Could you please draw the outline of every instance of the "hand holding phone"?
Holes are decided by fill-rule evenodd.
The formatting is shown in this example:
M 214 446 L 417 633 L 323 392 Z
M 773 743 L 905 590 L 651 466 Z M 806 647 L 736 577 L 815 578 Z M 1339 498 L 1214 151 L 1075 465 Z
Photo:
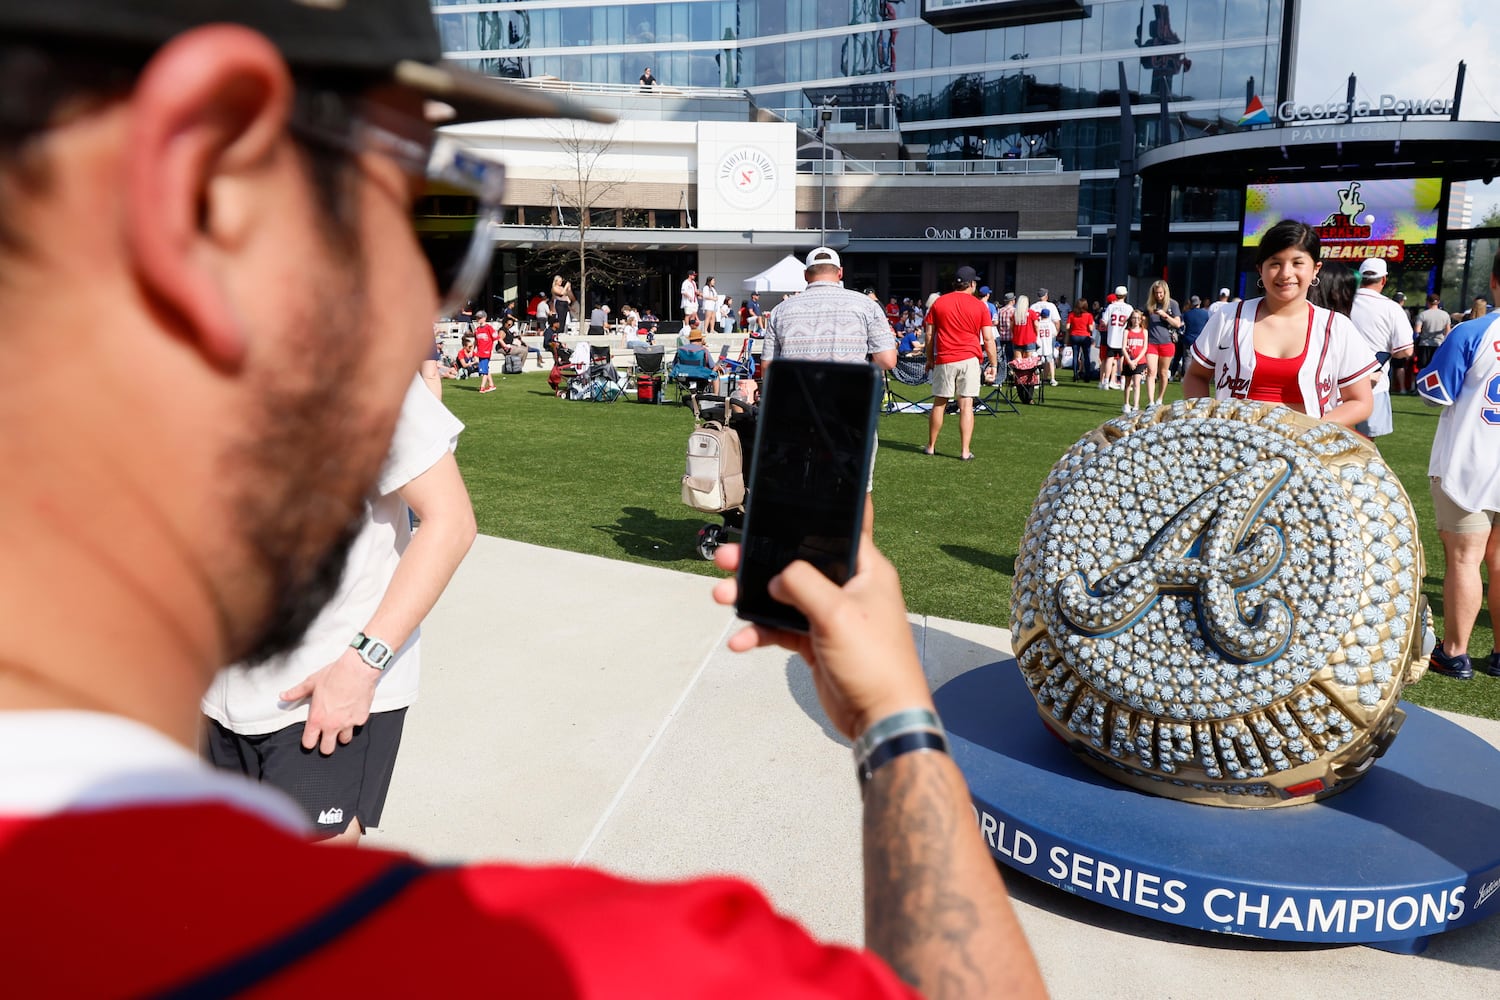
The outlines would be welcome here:
M 737 611 L 746 620 L 793 631 L 806 632 L 809 623 L 800 611 L 769 596 L 768 582 L 795 560 L 806 560 L 836 583 L 842 584 L 856 573 L 858 549 L 870 473 L 881 382 L 877 371 L 870 364 L 780 360 L 768 367 L 762 393 L 747 502 L 742 558 L 739 565 Z
M 906 708 L 932 706 L 931 694 L 917 654 L 897 572 L 868 536 L 861 536 L 857 573 L 845 585 L 837 585 L 805 563 L 794 563 L 778 576 L 773 590 L 806 615 L 810 626 L 806 634 L 757 624 L 749 625 L 729 638 L 729 648 L 737 653 L 772 644 L 798 653 L 811 669 L 819 699 L 833 726 L 852 740 L 876 720 Z M 741 547 L 731 542 L 715 551 L 715 563 L 722 569 L 733 572 L 740 567 Z M 735 579 L 722 580 L 714 589 L 714 601 L 725 605 L 737 603 L 738 585 Z

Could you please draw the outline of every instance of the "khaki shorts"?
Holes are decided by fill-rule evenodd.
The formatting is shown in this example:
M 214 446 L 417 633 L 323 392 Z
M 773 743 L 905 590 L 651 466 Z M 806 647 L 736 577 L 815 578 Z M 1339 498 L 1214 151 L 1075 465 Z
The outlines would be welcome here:
M 1500 526 L 1500 512 L 1494 511 L 1470 512 L 1461 507 L 1442 489 L 1440 477 L 1430 477 L 1430 488 L 1434 506 L 1438 531 L 1456 534 L 1487 534 Z
M 960 397 L 977 397 L 981 387 L 981 372 L 978 358 L 969 358 L 961 361 L 936 365 L 933 369 L 931 378 L 933 395 L 949 399 Z

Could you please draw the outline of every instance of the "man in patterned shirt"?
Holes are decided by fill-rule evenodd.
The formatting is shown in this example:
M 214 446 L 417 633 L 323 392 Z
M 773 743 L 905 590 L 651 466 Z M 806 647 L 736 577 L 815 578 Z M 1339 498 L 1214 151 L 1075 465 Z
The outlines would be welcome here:
M 881 370 L 891 370 L 898 361 L 894 333 L 879 302 L 842 285 L 843 272 L 838 252 L 821 246 L 808 254 L 804 275 L 808 284 L 805 291 L 783 301 L 770 313 L 762 356 L 762 365 L 768 367 L 778 358 L 854 363 L 872 363 Z M 867 490 L 864 530 L 870 533 L 873 523 L 873 506 Z

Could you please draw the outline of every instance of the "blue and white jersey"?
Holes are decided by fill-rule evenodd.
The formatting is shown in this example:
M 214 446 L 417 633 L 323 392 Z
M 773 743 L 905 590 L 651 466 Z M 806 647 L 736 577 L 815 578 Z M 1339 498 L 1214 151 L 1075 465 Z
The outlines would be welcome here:
M 1428 475 L 1441 477 L 1443 490 L 1456 504 L 1468 511 L 1500 511 L 1500 325 L 1498 312 L 1455 326 L 1423 372 L 1416 386 L 1424 399 L 1444 407 L 1434 439 Z

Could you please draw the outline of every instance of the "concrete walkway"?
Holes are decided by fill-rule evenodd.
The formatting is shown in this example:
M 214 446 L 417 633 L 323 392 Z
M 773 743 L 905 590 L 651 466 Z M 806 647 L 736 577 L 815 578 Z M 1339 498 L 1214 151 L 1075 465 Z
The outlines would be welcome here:
M 411 713 L 382 829 L 370 841 L 436 859 L 584 864 L 651 879 L 729 872 L 753 880 L 783 910 L 823 937 L 857 944 L 860 940 L 859 800 L 847 743 L 825 725 L 804 666 L 784 651 L 727 652 L 733 615 L 712 603 L 705 577 L 481 537 L 424 629 L 422 698 Z M 1491 921 L 1438 937 L 1423 957 L 1404 957 L 1362 947 L 1315 947 L 1220 936 L 1147 921 L 1083 900 L 1019 875 L 1006 878 L 1055 998 L 1336 998 L 1429 997 L 1451 1000 L 1500 997 L 1500 922 Z M 934 688 L 968 670 L 1009 657 L 1009 633 L 985 626 L 915 616 L 911 622 Z M 1453 717 L 1499 747 L 1500 723 Z

